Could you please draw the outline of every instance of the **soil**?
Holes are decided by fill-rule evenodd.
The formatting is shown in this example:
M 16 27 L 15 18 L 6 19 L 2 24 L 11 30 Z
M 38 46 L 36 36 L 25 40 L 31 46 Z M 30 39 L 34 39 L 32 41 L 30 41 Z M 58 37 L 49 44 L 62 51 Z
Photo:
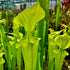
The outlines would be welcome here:
M 62 70 L 68 70 L 68 65 L 70 64 L 70 60 L 66 60 L 66 58 L 64 61 Z M 44 65 L 43 70 L 48 70 L 48 66 L 47 63 L 44 63 Z
M 61 70 L 68 70 L 68 65 L 70 64 L 70 60 L 64 60 L 63 69 Z

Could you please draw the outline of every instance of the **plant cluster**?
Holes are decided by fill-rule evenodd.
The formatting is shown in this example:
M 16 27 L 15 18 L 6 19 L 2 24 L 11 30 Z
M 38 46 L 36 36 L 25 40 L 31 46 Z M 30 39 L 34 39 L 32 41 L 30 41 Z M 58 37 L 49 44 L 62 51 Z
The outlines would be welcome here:
M 13 33 L 12 31 L 13 36 L 9 36 L 9 25 L 8 21 L 9 17 L 9 13 L 7 12 L 6 11 L 6 16 L 5 21 L 2 18 L 2 13 L 0 13 L 0 69 L 2 70 L 6 69 L 7 70 L 14 70 L 16 69 L 21 70 L 25 69 L 26 70 L 44 70 L 44 69 L 46 70 L 45 68 L 43 69 L 43 63 L 46 63 L 47 61 L 48 66 L 48 68 L 46 64 L 47 70 L 61 70 L 62 70 L 63 63 L 64 59 L 68 54 L 69 53 L 65 50 L 70 47 L 70 26 L 67 26 L 62 24 L 63 27 L 65 28 L 60 31 L 57 31 L 58 29 L 60 17 L 59 12 L 60 14 L 60 0 L 58 0 L 57 13 L 56 11 L 55 20 L 55 26 L 56 26 L 55 30 L 54 30 L 50 28 L 49 29 L 50 21 L 49 8 L 49 4 L 50 0 L 37 0 L 37 2 L 33 7 L 25 9 L 25 10 L 20 13 L 15 17 L 14 16 L 13 23 Z M 4 23 L 5 23 L 6 20 L 6 27 L 5 29 L 3 25 L 1 24 Z M 68 31 L 67 29 L 68 27 Z
M 69 9 L 70 5 L 70 1 L 68 0 L 66 0 L 61 2 L 61 6 L 59 10 L 60 10 L 59 17 L 58 26 L 57 30 L 61 30 L 65 28 L 61 25 L 64 24 L 68 26 L 69 26 L 70 22 L 70 7 Z M 52 9 L 49 10 L 50 12 L 49 11 L 50 15 L 50 27 L 54 29 L 55 31 L 56 27 L 55 25 L 56 23 L 56 19 L 57 7 L 58 7 L 56 3 L 55 9 L 54 10 Z

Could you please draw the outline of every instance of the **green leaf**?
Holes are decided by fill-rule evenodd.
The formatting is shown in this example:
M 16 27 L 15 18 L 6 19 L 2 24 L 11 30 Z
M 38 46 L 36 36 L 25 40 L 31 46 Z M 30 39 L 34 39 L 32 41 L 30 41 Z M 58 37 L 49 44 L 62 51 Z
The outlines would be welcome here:
M 2 20 L 0 20 L 0 23 L 5 22 Z
M 56 33 L 52 32 L 52 34 L 49 34 L 49 40 L 48 40 L 48 56 L 49 56 L 49 64 L 48 64 L 48 70 L 53 70 L 54 67 L 54 57 L 55 57 L 55 53 L 54 52 L 56 45 L 54 41 L 54 39 L 56 37 L 56 35 L 58 35 L 59 34 L 59 32 L 56 32 Z M 53 33 L 54 33 L 54 34 Z
M 3 65 L 2 63 L 0 66 L 0 70 L 4 70 Z
M 59 31 L 54 31 L 50 29 L 51 34 L 50 32 L 49 37 L 50 39 L 55 37 L 59 35 L 63 30 Z
M 0 53 L 0 57 L 2 57 L 4 54 L 5 53 Z
M 22 52 L 25 64 L 25 70 L 36 70 L 37 55 L 38 50 L 38 46 L 39 40 L 36 38 L 34 38 L 32 33 L 35 28 L 37 22 L 38 22 L 44 18 L 45 17 L 45 13 L 43 9 L 40 7 L 39 2 L 37 2 L 33 7 L 26 9 L 22 12 L 16 17 L 15 17 L 13 21 L 14 23 L 14 28 L 13 26 L 14 32 L 14 34 L 17 34 L 17 36 L 21 36 L 22 40 L 19 41 L 19 42 L 22 47 Z M 19 27 L 22 26 L 23 26 L 25 30 L 25 37 L 22 38 L 22 35 L 19 34 Z M 16 44 L 17 48 L 18 46 L 17 45 L 19 44 Z M 18 28 L 18 32 L 17 30 Z M 16 26 L 18 27 L 15 27 Z
M 25 31 L 27 32 L 31 31 L 30 32 L 34 30 L 36 23 L 38 22 L 45 17 L 45 13 L 43 9 L 40 7 L 39 2 L 37 2 L 33 7 L 26 9 L 16 17 L 14 18 L 13 22 L 17 24 L 18 25 L 24 26 Z
M 60 7 L 60 0 L 58 0 L 57 10 L 56 17 L 56 31 L 57 29 L 59 24 L 57 23 L 59 23 L 59 19 Z
M 23 41 L 22 45 L 23 43 L 22 47 L 22 51 L 25 64 L 25 70 L 36 70 L 36 66 L 37 58 L 38 50 L 38 46 L 39 40 L 36 39 L 35 41 L 36 41 L 34 44 L 30 43 L 24 43 Z
M 43 34 L 44 32 L 44 19 L 43 19 L 40 21 L 39 22 L 37 26 L 38 33 L 38 37 L 42 39 L 39 41 L 39 46 L 38 46 L 40 50 L 40 51 L 37 52 L 40 53 L 40 60 L 39 58 L 41 67 L 43 70 L 43 54 L 44 42 L 44 38 L 43 40 L 44 36 Z M 39 64 L 39 63 L 38 62 L 38 64 Z
M 5 61 L 3 58 L 0 58 L 0 65 L 6 62 Z
M 5 61 L 3 58 L 4 53 L 0 53 L 0 65 L 6 62 Z
M 63 34 L 65 35 L 60 35 L 55 38 L 55 42 L 59 47 L 63 49 L 68 49 L 66 48 L 70 47 L 70 36 L 67 35 L 67 33 Z
M 68 54 L 68 52 L 67 52 L 63 50 L 64 51 L 58 51 L 60 52 L 56 53 L 55 60 L 55 70 L 62 70 L 62 67 L 64 59 Z
M 0 12 L 0 21 L 2 18 L 2 12 Z
M 48 7 L 49 9 L 49 5 L 48 5 L 50 0 L 39 0 L 40 5 L 46 12 L 47 10 Z
M 15 50 L 17 50 L 16 53 L 17 57 L 16 55 L 17 60 L 17 64 L 18 70 L 21 70 L 21 47 L 20 47 Z

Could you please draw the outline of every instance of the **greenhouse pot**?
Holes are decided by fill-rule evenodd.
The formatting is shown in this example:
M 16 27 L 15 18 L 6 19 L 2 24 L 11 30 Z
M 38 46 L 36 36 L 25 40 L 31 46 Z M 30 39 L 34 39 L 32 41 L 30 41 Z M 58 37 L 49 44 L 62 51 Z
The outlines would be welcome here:
M 36 65 L 37 59 L 38 47 L 38 40 L 37 42 L 33 44 L 31 43 L 23 43 L 22 52 L 25 65 L 25 70 L 36 70 Z

